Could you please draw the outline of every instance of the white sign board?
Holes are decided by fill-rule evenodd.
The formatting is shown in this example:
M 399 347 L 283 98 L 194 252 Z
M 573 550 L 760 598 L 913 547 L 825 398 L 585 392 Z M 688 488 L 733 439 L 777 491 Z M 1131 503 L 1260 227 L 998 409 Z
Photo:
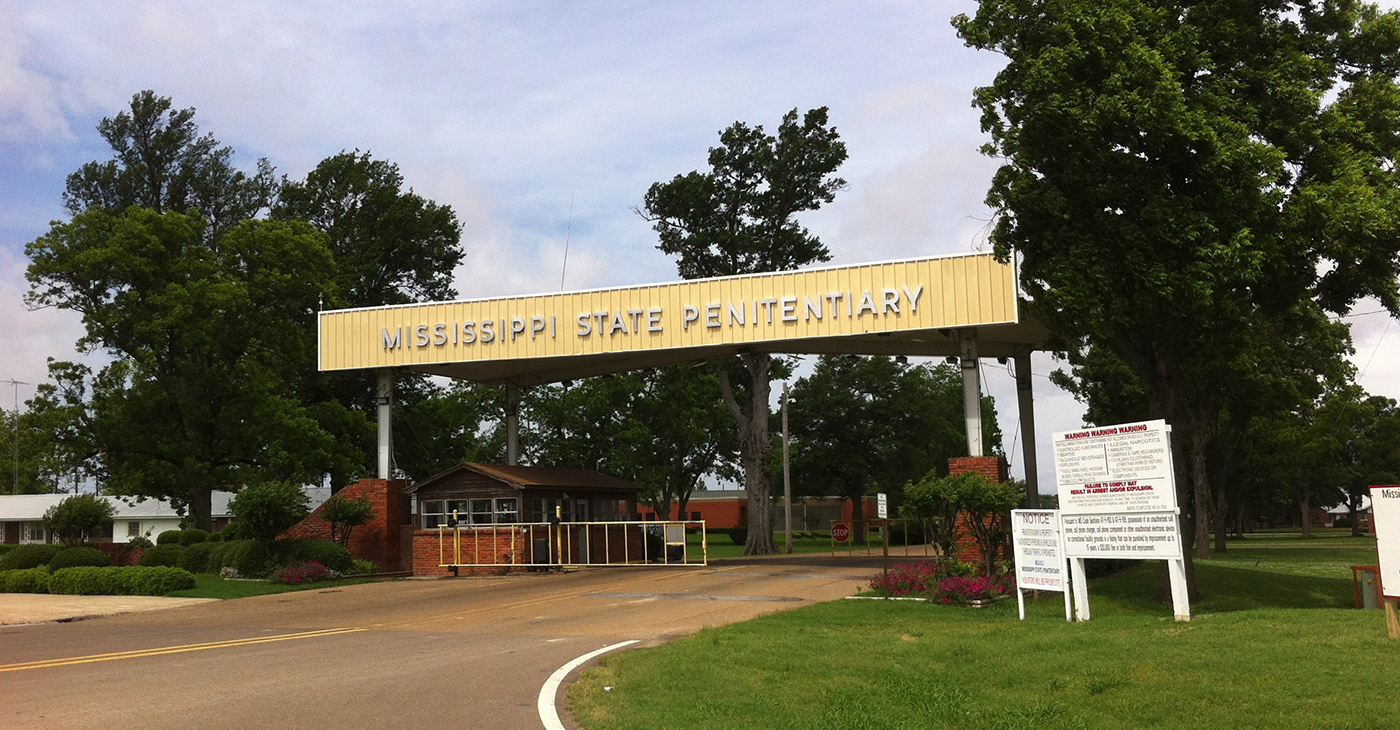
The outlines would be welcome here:
M 886 493 L 877 493 L 877 515 L 879 519 L 888 519 L 888 505 Z
M 1039 590 L 1064 592 L 1068 590 L 1067 571 L 1064 552 L 1061 547 L 1060 513 L 1055 510 L 1012 510 L 1011 517 L 1013 548 L 1017 586 L 1021 590 Z
M 1171 559 L 1183 557 L 1179 534 L 1176 512 L 1128 512 L 1115 514 L 1063 515 L 1062 520 L 1066 550 L 1069 557 L 1084 558 Z
M 1164 420 L 1157 420 L 1054 433 L 1053 442 L 1060 508 L 1066 514 L 1176 511 L 1177 506 L 1170 449 L 1170 432 Z
M 1391 598 L 1400 598 L 1400 486 L 1380 486 L 1371 488 L 1372 522 L 1376 534 L 1382 592 L 1384 596 Z

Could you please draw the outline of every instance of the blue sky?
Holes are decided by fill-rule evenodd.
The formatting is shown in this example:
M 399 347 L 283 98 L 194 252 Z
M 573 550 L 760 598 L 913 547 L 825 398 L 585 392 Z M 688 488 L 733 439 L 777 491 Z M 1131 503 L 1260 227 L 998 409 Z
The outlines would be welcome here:
M 972 2 L 453 2 L 0 2 L 0 342 L 6 348 L 0 378 L 41 382 L 46 358 L 71 359 L 82 324 L 68 312 L 24 310 L 23 247 L 62 215 L 63 179 L 84 162 L 109 156 L 94 125 L 126 107 L 133 92 L 148 88 L 196 110 L 200 127 L 234 148 L 243 167 L 264 156 L 283 174 L 299 179 L 322 158 L 345 149 L 361 149 L 399 164 L 408 185 L 432 200 L 452 205 L 463 223 L 466 260 L 455 276 L 463 297 L 558 291 L 562 275 L 569 290 L 676 279 L 673 262 L 654 248 L 656 235 L 633 211 L 650 183 L 701 167 L 719 129 L 737 120 L 773 128 L 786 110 L 826 105 L 851 154 L 841 173 L 850 183 L 833 205 L 803 219 L 828 244 L 838 264 L 983 250 L 989 212 L 981 202 L 996 164 L 976 151 L 984 139 L 970 101 L 973 87 L 990 81 L 1001 60 L 963 47 L 948 23 L 953 14 L 974 11 Z M 1361 381 L 1372 392 L 1400 398 L 1400 329 L 1382 314 L 1355 317 L 1358 367 L 1369 364 Z M 1079 427 L 1081 408 L 1039 376 L 1037 421 L 1042 434 Z M 1008 450 L 1016 424 L 1013 381 L 989 361 L 986 382 L 999 401 Z M 1051 485 L 1048 450 L 1041 447 L 1042 483 Z M 1054 364 L 1042 356 L 1034 369 L 1044 375 Z M 570 243 L 567 270 L 562 272 L 566 232 Z M 13 392 L 4 386 L 0 402 L 11 403 Z

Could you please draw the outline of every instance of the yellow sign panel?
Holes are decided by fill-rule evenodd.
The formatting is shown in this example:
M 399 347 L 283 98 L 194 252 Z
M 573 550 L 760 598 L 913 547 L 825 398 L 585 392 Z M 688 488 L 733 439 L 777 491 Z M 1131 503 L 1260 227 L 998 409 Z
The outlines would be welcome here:
M 1011 323 L 1018 321 L 1013 267 L 981 254 L 732 277 L 590 291 L 322 312 L 320 316 L 320 369 L 329 370 L 391 367 L 632 352 L 649 350 L 743 344 Z

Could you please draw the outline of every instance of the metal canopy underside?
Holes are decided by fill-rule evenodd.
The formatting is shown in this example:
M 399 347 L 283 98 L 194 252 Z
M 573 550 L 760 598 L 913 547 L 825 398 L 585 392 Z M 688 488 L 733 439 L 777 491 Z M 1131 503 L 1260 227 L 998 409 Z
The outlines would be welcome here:
M 595 354 L 577 354 L 546 357 L 435 364 L 406 365 L 407 370 L 488 384 L 512 384 L 527 386 L 683 363 L 709 360 L 749 352 L 783 355 L 812 354 L 895 355 L 941 357 L 959 355 L 959 334 L 975 334 L 979 356 L 992 358 L 1013 357 L 1039 349 L 1050 337 L 1049 329 L 1023 313 L 1019 322 L 962 329 L 930 329 L 862 335 L 829 336 L 806 339 Z

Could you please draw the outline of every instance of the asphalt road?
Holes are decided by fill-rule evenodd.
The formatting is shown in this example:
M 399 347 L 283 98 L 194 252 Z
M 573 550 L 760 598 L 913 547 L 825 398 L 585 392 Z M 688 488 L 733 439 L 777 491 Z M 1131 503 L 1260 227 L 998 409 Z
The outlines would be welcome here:
M 640 640 L 630 648 L 650 646 L 705 628 L 847 595 L 859 589 L 878 568 L 879 559 L 804 556 L 721 562 L 705 568 L 611 568 L 568 573 L 381 583 L 202 604 L 74 622 L 0 627 L 0 728 L 375 728 L 401 727 L 537 729 L 542 727 L 535 703 L 541 687 L 553 671 L 578 656 L 624 640 Z

